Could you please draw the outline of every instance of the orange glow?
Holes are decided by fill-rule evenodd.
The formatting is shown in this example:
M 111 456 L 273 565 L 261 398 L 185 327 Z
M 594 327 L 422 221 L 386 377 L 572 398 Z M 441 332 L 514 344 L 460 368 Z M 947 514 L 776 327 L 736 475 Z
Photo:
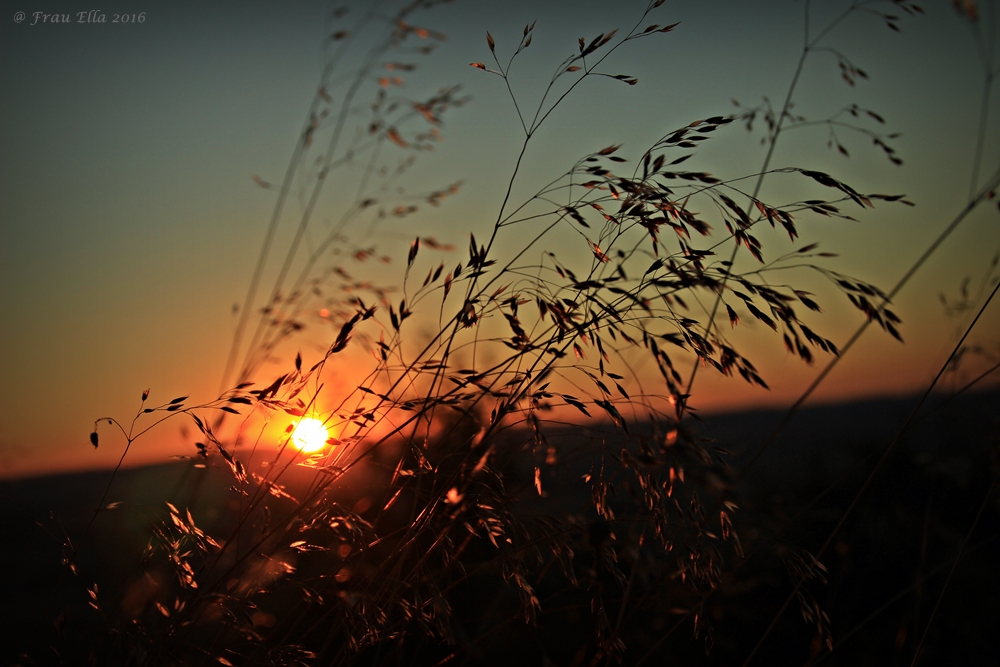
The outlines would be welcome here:
M 303 418 L 295 427 L 291 434 L 291 441 L 296 448 L 305 453 L 310 453 L 317 452 L 324 448 L 327 444 L 328 432 L 322 421 L 314 418 Z

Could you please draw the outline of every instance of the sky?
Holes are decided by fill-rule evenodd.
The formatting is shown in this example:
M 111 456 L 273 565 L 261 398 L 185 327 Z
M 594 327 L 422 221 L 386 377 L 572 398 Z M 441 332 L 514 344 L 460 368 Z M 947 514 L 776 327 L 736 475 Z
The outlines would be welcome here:
M 101 5 L 106 22 L 79 20 L 79 3 L 5 0 L 0 26 L 0 406 L 0 478 L 115 465 L 125 442 L 109 435 L 95 451 L 87 440 L 95 419 L 109 415 L 129 422 L 145 389 L 160 402 L 178 395 L 209 402 L 219 390 L 238 315 L 277 195 L 253 179 L 280 184 L 314 98 L 332 34 L 363 15 L 357 7 L 334 22 L 325 2 L 120 2 Z M 825 127 L 801 127 L 781 137 L 771 165 L 824 171 L 864 192 L 905 194 L 916 206 L 881 203 L 852 221 L 802 217 L 800 241 L 839 255 L 828 266 L 889 289 L 961 210 L 969 198 L 983 77 L 971 28 L 944 0 L 927 0 L 922 16 L 909 16 L 885 3 L 871 5 L 901 16 L 896 33 L 873 13 L 857 12 L 833 28 L 802 68 L 793 111 L 820 120 L 853 103 L 883 116 L 885 125 L 859 120 L 867 130 L 900 134 L 890 142 L 904 164 L 896 167 L 865 137 L 843 129 L 838 135 L 850 158 L 828 147 Z M 376 70 L 359 96 L 376 94 L 379 76 L 401 76 L 388 93 L 422 99 L 455 84 L 469 101 L 446 111 L 437 141 L 398 182 L 412 193 L 463 183 L 457 194 L 406 217 L 346 228 L 349 239 L 395 261 L 377 265 L 376 278 L 398 284 L 414 235 L 465 248 L 469 232 L 488 237 L 524 137 L 505 82 L 468 64 L 493 66 L 485 33 L 490 32 L 505 63 L 528 23 L 535 22 L 532 45 L 515 59 L 509 82 L 520 109 L 534 109 L 553 70 L 578 42 L 618 27 L 622 35 L 643 15 L 644 3 L 588 0 L 502 3 L 456 0 L 413 15 L 409 22 L 442 34 L 431 54 L 406 54 L 416 71 Z M 784 98 L 802 50 L 805 6 L 801 0 L 668 2 L 652 13 L 647 23 L 679 24 L 673 31 L 624 44 L 601 69 L 637 77 L 638 85 L 596 77 L 581 84 L 531 139 L 511 199 L 519 202 L 582 156 L 616 143 L 632 161 L 660 137 L 695 120 L 736 112 L 732 99 L 747 107 Z M 821 387 L 814 401 L 833 402 L 918 392 L 933 378 L 972 316 L 949 313 L 939 298 L 958 299 L 966 277 L 972 309 L 979 309 L 1000 242 L 996 201 L 974 210 L 896 299 L 905 345 L 872 328 Z M 699 380 L 694 403 L 706 412 L 791 403 L 821 369 L 792 359 L 766 327 L 748 325 L 741 340 L 773 389 L 767 392 L 705 372 Z M 687 165 L 726 178 L 755 174 L 765 158 L 760 121 L 750 133 L 734 122 L 707 141 Z M 814 328 L 841 345 L 862 321 L 843 298 L 817 285 L 825 311 Z M 137 466 L 192 449 L 171 422 L 138 441 L 127 462 Z M 990 307 L 968 341 L 984 350 L 961 369 L 970 378 L 1000 355 L 1000 306 Z M 360 168 L 336 178 L 317 204 L 317 224 L 334 224 Z M 766 180 L 760 197 L 778 202 L 828 195 L 785 177 Z M 993 113 L 984 143 L 982 180 L 996 169 L 1000 153 L 1000 117 Z M 830 0 L 812 3 L 809 19 L 814 34 L 851 4 Z M 841 80 L 837 53 L 867 73 L 852 86 Z M 357 67 L 366 43 L 360 37 L 342 65 Z M 304 358 L 330 343 L 329 338 L 302 344 Z M 513 251 L 519 236 L 501 238 L 498 253 Z M 448 265 L 467 259 L 463 250 L 441 254 Z M 281 227 L 278 245 L 290 243 L 291 227 Z M 70 23 L 52 23 L 58 14 L 70 14 Z M 1000 107 L 996 86 L 989 103 Z M 278 269 L 270 264 L 263 283 Z

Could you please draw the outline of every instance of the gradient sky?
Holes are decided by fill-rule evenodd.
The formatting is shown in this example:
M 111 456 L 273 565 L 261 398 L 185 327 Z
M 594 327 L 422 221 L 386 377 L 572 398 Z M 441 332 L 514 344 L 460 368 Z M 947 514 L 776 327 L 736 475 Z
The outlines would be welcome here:
M 218 388 L 235 322 L 231 305 L 242 300 L 276 194 L 253 184 L 252 174 L 279 183 L 317 86 L 329 6 L 322 2 L 120 2 L 101 5 L 103 14 L 146 12 L 142 24 L 75 23 L 79 2 L 5 1 L 0 23 L 0 165 L 0 477 L 114 464 L 122 443 L 111 437 L 95 452 L 86 441 L 95 417 L 131 418 L 146 387 L 160 400 L 191 393 L 193 400 L 211 400 Z M 865 138 L 843 134 L 850 159 L 828 149 L 824 128 L 798 129 L 782 138 L 772 165 L 823 170 L 863 191 L 907 195 L 916 207 L 880 204 L 855 223 L 802 217 L 800 239 L 841 255 L 830 267 L 889 288 L 961 209 L 969 195 L 982 76 L 970 30 L 944 0 L 927 0 L 925 16 L 902 18 L 898 34 L 872 15 L 855 15 L 832 31 L 825 43 L 848 56 L 870 76 L 852 88 L 840 80 L 834 55 L 816 52 L 803 70 L 795 111 L 819 119 L 853 102 L 882 114 L 904 166 L 895 167 Z M 714 0 L 700 3 L 665 2 L 648 22 L 681 23 L 672 33 L 634 42 L 614 54 L 603 71 L 638 76 L 636 87 L 604 79 L 589 81 L 551 117 L 530 150 L 514 198 L 569 167 L 577 157 L 615 143 L 632 159 L 660 136 L 700 118 L 731 113 L 733 97 L 747 106 L 783 98 L 795 68 L 803 33 L 803 2 Z M 464 249 L 469 231 L 486 236 L 520 147 L 519 124 L 501 80 L 468 66 L 473 61 L 490 62 L 485 33 L 492 32 L 500 54 L 509 54 L 526 23 L 537 20 L 532 46 L 515 61 L 512 83 L 521 103 L 532 108 L 555 65 L 576 48 L 576 38 L 633 25 L 645 7 L 642 2 L 456 0 L 412 19 L 450 37 L 403 80 L 406 93 L 423 98 L 444 85 L 459 84 L 472 101 L 449 112 L 442 129 L 445 139 L 434 153 L 424 153 L 406 185 L 415 190 L 465 181 L 458 197 L 378 230 L 379 250 L 401 260 L 413 235 L 430 235 Z M 978 286 L 1000 244 L 1000 215 L 992 204 L 974 212 L 897 299 L 905 346 L 873 328 L 827 381 L 815 400 L 831 401 L 917 391 L 933 377 L 970 318 L 947 317 L 938 294 L 957 297 L 963 277 Z M 774 389 L 768 393 L 703 373 L 694 405 L 714 410 L 792 401 L 818 371 L 788 357 L 778 339 L 761 327 L 748 327 L 747 350 Z M 751 135 L 735 123 L 715 135 L 688 165 L 724 177 L 753 174 L 763 161 L 760 123 Z M 826 314 L 815 327 L 840 344 L 860 322 L 860 316 L 834 294 L 822 294 Z M 172 453 L 189 453 L 170 423 L 136 447 L 131 463 L 159 462 Z M 993 307 L 974 333 L 973 342 L 998 354 L 1000 307 Z M 1000 117 L 994 114 L 986 142 L 983 172 L 992 173 L 1000 156 Z M 766 183 L 761 197 L 779 202 L 808 196 L 777 180 Z M 813 25 L 823 25 L 849 2 L 814 2 Z M 71 24 L 31 24 L 35 12 L 73 14 Z M 336 198 L 327 197 L 319 216 L 336 217 Z

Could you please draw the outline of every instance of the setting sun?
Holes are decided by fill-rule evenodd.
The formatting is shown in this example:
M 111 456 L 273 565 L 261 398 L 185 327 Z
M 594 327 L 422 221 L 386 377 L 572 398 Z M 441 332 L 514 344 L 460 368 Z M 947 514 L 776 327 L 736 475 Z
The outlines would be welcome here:
M 311 453 L 319 451 L 327 444 L 328 432 L 322 421 L 314 418 L 303 418 L 295 427 L 291 434 L 291 440 L 295 447 L 301 451 L 307 453 Z

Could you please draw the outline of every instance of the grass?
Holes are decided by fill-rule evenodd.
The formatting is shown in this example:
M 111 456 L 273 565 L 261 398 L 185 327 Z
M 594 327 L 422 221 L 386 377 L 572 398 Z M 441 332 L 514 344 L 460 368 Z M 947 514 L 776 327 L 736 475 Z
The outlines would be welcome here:
M 837 269 L 833 258 L 812 243 L 770 256 L 778 233 L 796 245 L 799 221 L 810 216 L 845 219 L 871 208 L 909 204 L 903 196 L 869 193 L 815 169 L 772 166 L 774 148 L 795 128 L 822 124 L 839 150 L 843 133 L 862 133 L 893 165 L 900 163 L 879 113 L 851 105 L 825 119 L 809 120 L 791 113 L 803 66 L 814 52 L 833 53 L 848 84 L 867 75 L 829 43 L 836 27 L 851 14 L 865 14 L 898 30 L 899 13 L 920 14 L 911 2 L 852 2 L 826 26 L 813 26 L 805 3 L 806 38 L 784 102 L 685 122 L 633 156 L 614 145 L 588 153 L 518 202 L 528 148 L 560 107 L 591 83 L 626 88 L 639 82 L 604 68 L 637 40 L 669 39 L 673 29 L 661 0 L 649 4 L 629 30 L 595 34 L 557 63 L 534 108 L 513 93 L 511 66 L 533 39 L 533 23 L 516 36 L 485 37 L 488 60 L 471 64 L 508 90 L 522 135 L 503 200 L 473 234 L 456 267 L 436 257 L 455 248 L 430 237 L 413 238 L 399 285 L 366 263 L 378 261 L 378 246 L 362 244 L 380 226 L 458 193 L 457 183 L 409 196 L 396 190 L 418 155 L 437 141 L 443 117 L 467 102 L 453 86 L 418 101 L 397 94 L 395 78 L 443 36 L 419 22 L 430 1 L 411 2 L 389 18 L 374 9 L 332 14 L 327 63 L 282 184 L 276 186 L 275 209 L 248 287 L 218 400 L 193 405 L 186 396 L 155 403 L 147 390 L 132 421 L 103 418 L 94 423 L 94 447 L 109 428 L 125 436 L 123 463 L 133 443 L 164 420 L 187 420 L 197 435 L 196 453 L 157 518 L 134 571 L 109 587 L 87 584 L 76 603 L 64 596 L 71 578 L 90 582 L 80 563 L 107 515 L 117 468 L 78 537 L 64 539 L 63 567 L 43 613 L 43 626 L 56 617 L 55 649 L 23 660 L 153 664 L 639 664 L 672 658 L 684 663 L 837 661 L 839 644 L 874 627 L 882 611 L 913 592 L 912 619 L 896 633 L 894 661 L 948 653 L 949 642 L 934 634 L 948 615 L 946 593 L 970 562 L 985 587 L 997 584 L 983 566 L 995 538 L 994 471 L 982 465 L 957 484 L 942 467 L 939 446 L 909 449 L 904 438 L 936 382 L 891 439 L 868 447 L 840 478 L 785 485 L 769 498 L 758 467 L 800 406 L 871 323 L 901 339 L 892 299 L 969 213 L 993 195 L 1000 172 L 981 180 L 983 153 L 977 150 L 968 204 L 889 292 Z M 762 387 L 768 386 L 731 331 L 754 319 L 778 333 L 787 351 L 807 363 L 829 357 L 827 367 L 770 436 L 733 455 L 724 440 L 711 440 L 692 407 L 701 367 Z M 935 490 L 917 527 L 908 508 L 900 540 L 921 536 L 920 547 L 886 548 L 913 576 L 886 583 L 885 606 L 858 620 L 834 592 L 857 596 L 870 541 L 889 515 L 864 505 L 878 492 L 891 503 L 924 491 L 923 474 Z M 717 176 L 687 166 L 700 144 L 763 119 L 766 158 L 753 172 Z M 863 315 L 864 325 L 843 345 L 820 334 L 820 299 L 801 286 L 818 275 Z M 299 452 L 283 417 L 320 420 L 329 438 L 317 453 Z M 318 240 L 313 236 L 322 192 L 333 182 L 354 189 Z M 293 199 L 301 211 L 266 296 L 261 291 Z M 801 196 L 783 204 L 760 199 L 764 179 L 782 179 Z M 989 100 L 993 37 L 960 5 L 985 49 L 984 100 Z M 327 333 L 318 360 L 289 353 L 319 324 Z M 903 489 L 879 486 L 886 470 L 905 471 Z M 828 608 L 857 624 L 846 633 L 835 633 Z M 393 145 L 411 157 L 395 166 L 383 151 Z M 980 462 L 984 453 L 965 442 L 962 457 Z M 929 584 L 948 572 L 932 606 Z M 963 336 L 940 374 L 965 350 Z M 784 610 L 797 606 L 806 623 L 792 621 Z M 343 387 L 343 368 L 362 369 Z M 980 138 L 990 114 L 984 101 Z

